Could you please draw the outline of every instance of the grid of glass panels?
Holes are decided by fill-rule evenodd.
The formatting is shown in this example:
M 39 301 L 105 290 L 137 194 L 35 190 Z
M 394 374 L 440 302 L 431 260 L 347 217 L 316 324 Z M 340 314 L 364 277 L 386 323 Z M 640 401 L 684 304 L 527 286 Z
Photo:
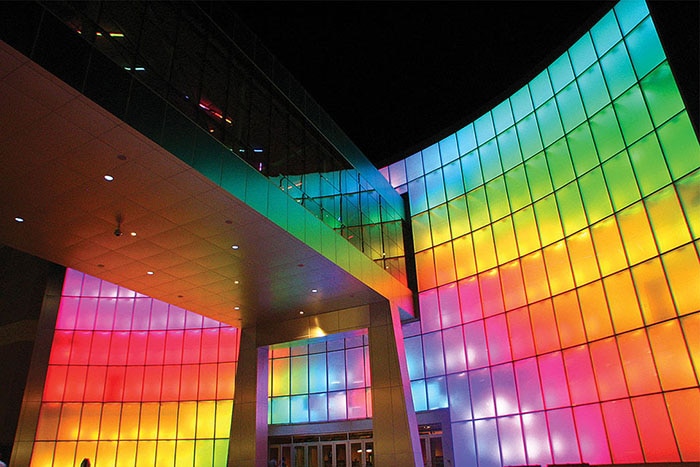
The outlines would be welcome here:
M 362 334 L 299 344 L 276 346 L 271 348 L 269 354 L 269 383 L 268 422 L 272 424 L 288 424 L 332 421 L 371 418 L 371 385 L 368 343 L 366 331 Z
M 700 373 L 700 259 L 700 148 L 645 3 L 624 0 L 536 78 L 472 124 L 384 171 L 397 190 L 409 192 L 420 296 L 421 322 L 405 325 L 404 334 L 415 408 L 419 411 L 450 407 L 456 464 L 485 466 L 530 464 L 700 461 L 700 389 L 697 378 Z
M 76 465 L 88 457 L 94 465 L 224 465 L 227 460 L 239 339 L 238 329 L 70 269 L 66 274 L 42 400 L 31 463 L 37 466 L 55 466 Z

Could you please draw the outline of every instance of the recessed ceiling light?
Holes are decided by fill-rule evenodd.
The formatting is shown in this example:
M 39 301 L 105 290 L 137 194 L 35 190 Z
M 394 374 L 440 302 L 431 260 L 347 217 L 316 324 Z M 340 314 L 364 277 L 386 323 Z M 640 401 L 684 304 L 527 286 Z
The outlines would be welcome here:
M 299 311 L 299 314 L 302 315 L 304 314 L 304 311 Z
M 239 280 L 234 280 L 234 284 L 239 284 Z
M 24 222 L 24 218 L 18 216 L 14 218 L 15 221 L 19 223 L 23 223 Z
M 152 271 L 147 271 L 147 275 L 154 275 L 154 272 Z
M 133 237 L 135 237 L 137 235 L 136 232 L 133 231 L 129 234 Z
M 318 289 L 311 289 L 312 294 L 313 293 L 317 293 L 318 291 Z
M 232 245 L 231 248 L 235 250 L 239 249 L 239 245 Z
M 235 310 L 240 310 L 240 307 L 239 306 L 235 306 L 234 309 Z
M 107 174 L 105 175 L 104 176 L 104 180 L 108 181 L 109 182 L 113 181 L 114 179 L 115 178 L 111 175 Z

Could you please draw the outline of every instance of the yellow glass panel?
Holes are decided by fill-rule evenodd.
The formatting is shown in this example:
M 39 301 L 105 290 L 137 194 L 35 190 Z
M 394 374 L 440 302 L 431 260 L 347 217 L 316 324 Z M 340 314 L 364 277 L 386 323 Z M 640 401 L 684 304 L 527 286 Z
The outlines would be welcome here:
M 83 405 L 79 435 L 80 440 L 98 440 L 102 404 L 96 403 L 87 403 Z
M 97 466 L 104 465 L 119 465 L 116 463 L 117 457 L 117 450 L 119 443 L 116 441 L 99 441 L 98 445 L 96 457 L 93 465 Z
M 35 442 L 31 457 L 31 467 L 39 467 L 50 466 L 52 462 L 54 453 L 55 442 L 39 441 L 41 442 Z
M 190 440 L 178 440 L 176 446 L 176 465 L 194 465 L 194 449 L 195 445 L 194 441 Z
M 75 460 L 75 451 L 77 446 L 77 442 L 60 441 L 56 443 L 56 445 L 53 460 L 53 464 L 48 465 L 61 466 L 70 466 L 77 465 L 81 460 L 79 459 Z
M 215 416 L 216 406 L 214 401 L 204 401 L 198 403 L 197 425 L 196 434 L 197 438 L 214 438 Z
M 502 219 L 496 222 L 492 225 L 494 238 L 496 243 L 496 250 L 499 264 L 503 264 L 518 257 L 518 252 L 512 218 L 510 216 Z
M 591 227 L 591 232 L 601 273 L 604 276 L 628 267 L 621 236 L 619 232 L 616 218 L 612 216 L 597 223 Z
M 177 434 L 178 408 L 180 403 L 174 402 L 161 403 L 159 418 L 158 439 L 172 439 L 176 438 Z
M 662 260 L 666 275 L 670 284 L 672 295 L 678 311 L 678 315 L 684 315 L 695 311 L 700 310 L 700 261 L 696 250 L 693 244 L 690 244 L 662 255 Z
M 117 449 L 117 466 L 128 466 L 135 465 L 136 459 L 137 441 L 119 441 Z
M 47 440 L 52 441 L 56 439 L 62 404 L 58 403 L 42 403 L 37 427 L 35 439 L 40 440 Z
M 691 238 L 685 218 L 673 186 L 669 186 L 654 194 L 645 200 L 645 203 L 654 233 L 660 252 L 665 252 L 683 244 L 690 242 Z
M 678 320 L 671 320 L 648 328 L 649 339 L 654 357 L 655 363 L 661 382 L 662 389 L 666 391 L 688 387 L 696 386 L 696 380 L 689 354 Z
M 553 297 L 553 302 L 561 346 L 565 348 L 578 345 L 586 342 L 586 336 L 579 306 L 578 297 L 574 290 Z
M 97 441 L 81 441 L 77 443 L 75 459 L 76 459 L 76 462 L 82 462 L 82 460 L 86 458 L 90 460 L 94 464 L 95 459 L 98 445 Z
M 57 440 L 77 440 L 82 404 L 78 403 L 64 403 L 62 409 L 57 438 Z
M 140 403 L 124 403 L 122 409 L 122 413 L 120 425 L 119 439 L 131 439 L 133 440 L 138 439 L 138 434 L 140 411 Z
M 456 276 L 453 251 L 451 242 L 447 242 L 434 248 L 435 261 L 436 267 L 436 274 L 437 286 L 456 281 Z
M 564 234 L 558 209 L 555 195 L 551 194 L 546 197 L 536 202 L 534 206 L 537 220 L 537 224 L 543 247 L 564 238 Z
M 621 211 L 618 215 L 618 221 L 629 263 L 631 265 L 636 264 L 658 254 L 647 216 L 642 203 L 639 202 Z
M 493 238 L 490 226 L 487 226 L 478 230 L 473 233 L 474 243 L 474 247 L 476 255 L 477 268 L 479 272 L 485 271 L 497 265 Z
M 537 225 L 532 206 L 529 206 L 513 214 L 513 221 L 516 233 L 518 248 L 521 255 L 524 255 L 532 252 L 540 248 L 540 244 Z
M 159 403 L 150 402 L 148 403 L 143 403 L 141 409 L 141 415 L 139 431 L 139 439 L 157 439 L 158 435 Z
M 529 304 L 550 296 L 546 272 L 543 257 L 541 251 L 537 251 L 521 258 L 521 261 L 525 285 Z
M 659 258 L 655 258 L 632 268 L 632 273 L 635 285 L 642 309 L 643 316 L 647 325 L 653 324 L 664 320 L 676 316 L 675 307 L 670 294 L 663 269 Z
M 195 467 L 208 467 L 217 464 L 213 463 L 214 461 L 214 440 L 196 440 L 195 445 Z
M 221 401 L 217 401 L 216 410 L 216 429 L 215 438 L 228 438 L 230 435 L 230 431 L 232 416 L 233 400 L 223 400 Z
M 567 238 L 567 244 L 575 281 L 578 286 L 594 281 L 600 277 L 596 256 L 589 229 L 585 229 Z
M 574 288 L 574 281 L 569 261 L 569 256 L 565 240 L 561 240 L 547 247 L 543 250 L 551 292 L 555 295 Z
M 613 323 L 616 333 L 620 333 L 641 327 L 644 325 L 633 282 L 630 274 L 628 270 L 624 270 L 614 275 L 607 277 L 603 280 L 607 296 Z
M 100 431 L 99 438 L 102 440 L 116 440 L 119 436 L 119 425 L 121 414 L 122 404 L 118 403 L 107 403 L 103 405 L 102 412 L 102 418 L 100 424 Z
M 151 467 L 156 465 L 156 455 L 157 441 L 138 441 L 136 465 L 138 467 Z
M 175 460 L 176 441 L 172 440 L 162 441 L 157 442 L 157 448 L 156 467 L 170 467 L 178 465 Z
M 178 418 L 178 438 L 195 438 L 196 409 L 197 410 L 196 402 L 181 402 Z
M 603 288 L 601 281 L 597 281 L 578 289 L 579 298 L 584 324 L 589 341 L 596 340 L 613 334 L 613 330 Z
M 472 235 L 465 235 L 465 236 L 455 239 L 453 243 L 456 270 L 458 279 L 462 279 L 476 274 L 476 265 L 472 239 Z
M 682 317 L 681 323 L 693 364 L 695 368 L 696 375 L 700 378 L 700 339 L 696 338 L 700 335 L 700 312 Z

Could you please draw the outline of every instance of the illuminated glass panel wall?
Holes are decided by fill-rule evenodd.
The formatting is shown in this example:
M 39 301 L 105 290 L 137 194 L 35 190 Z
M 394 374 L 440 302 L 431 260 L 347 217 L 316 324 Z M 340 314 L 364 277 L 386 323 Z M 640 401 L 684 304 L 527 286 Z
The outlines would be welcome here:
M 95 465 L 179 465 L 225 465 L 229 440 L 239 336 L 237 329 L 73 270 L 67 270 L 42 401 L 31 465 L 42 466 L 77 465 L 86 456 Z
M 645 3 L 625 0 L 527 85 L 480 118 L 436 144 L 383 170 L 395 187 L 409 196 L 417 263 L 421 321 L 404 326 L 406 350 L 416 411 L 450 408 L 456 465 L 488 466 L 587 462 L 593 464 L 700 460 L 700 344 L 700 260 L 700 148 Z
M 306 423 L 371 418 L 371 401 L 369 359 L 367 336 L 366 332 L 363 334 L 288 346 L 272 347 L 270 353 L 268 421 L 272 424 Z

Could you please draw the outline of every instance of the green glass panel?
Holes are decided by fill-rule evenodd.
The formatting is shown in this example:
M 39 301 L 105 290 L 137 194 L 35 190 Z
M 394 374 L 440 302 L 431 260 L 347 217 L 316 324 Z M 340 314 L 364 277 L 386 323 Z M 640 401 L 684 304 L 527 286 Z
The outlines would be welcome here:
M 586 172 L 599 163 L 596 149 L 591 131 L 588 123 L 584 123 L 567 135 L 567 141 L 576 173 L 579 175 Z
M 544 152 L 541 152 L 534 157 L 526 161 L 525 165 L 528 182 L 533 200 L 539 199 L 551 193 L 553 190 Z
M 610 194 L 613 207 L 617 211 L 637 201 L 641 198 L 634 173 L 626 151 L 624 151 L 605 162 L 602 166 L 604 174 Z
M 474 123 L 475 132 L 476 134 L 477 144 L 481 145 L 495 137 L 495 134 L 492 117 L 490 112 L 489 112 L 477 119 Z
M 586 119 L 586 115 L 578 88 L 577 83 L 571 83 L 558 93 L 556 97 L 563 125 L 566 132 L 569 132 Z
M 534 111 L 528 86 L 525 86 L 512 95 L 510 98 L 511 105 L 516 123 L 520 120 Z
M 683 102 L 677 86 L 669 66 L 668 62 L 664 62 L 642 80 L 640 84 L 655 126 L 659 126 L 684 108 Z
M 451 233 L 449 223 L 447 204 L 443 204 L 429 211 L 430 223 L 430 228 L 432 235 L 432 239 L 433 245 L 439 245 L 451 239 Z
M 633 65 L 638 77 L 642 78 L 662 62 L 666 58 L 656 30 L 650 17 L 645 20 L 630 33 L 625 39 Z
M 484 180 L 485 181 L 491 180 L 502 173 L 498 148 L 497 143 L 495 139 L 492 139 L 479 147 L 479 152 Z
M 470 226 L 467 208 L 466 195 L 463 195 L 449 202 L 448 203 L 448 212 L 450 220 L 450 226 L 452 233 L 452 237 L 455 238 L 462 236 L 470 231 Z
M 614 12 L 610 11 L 597 23 L 593 27 L 590 31 L 598 56 L 602 56 L 611 48 L 623 38 L 619 28 Z
M 608 105 L 594 116 L 590 120 L 590 128 L 594 138 L 600 160 L 604 161 L 616 154 L 623 149 L 625 145 L 617 119 L 615 112 L 612 105 Z
M 693 239 L 700 238 L 700 212 L 700 196 L 697 195 L 700 193 L 700 169 L 679 180 L 676 185 L 684 214 L 690 228 Z
M 625 141 L 629 145 L 651 131 L 653 128 L 652 122 L 642 95 L 641 90 L 637 84 L 629 90 L 615 101 L 614 105 Z
M 634 0 L 626 0 L 620 2 L 615 6 L 614 11 L 618 19 L 623 34 L 627 34 L 630 31 L 650 13 L 645 3 L 646 2 Z
M 538 232 L 538 220 L 536 220 L 532 206 L 529 206 L 524 209 L 514 213 L 513 218 L 519 250 L 521 255 L 527 254 L 540 248 L 540 243 L 537 232 Z
M 456 134 L 458 145 L 460 155 L 464 155 L 473 150 L 477 147 L 473 124 L 469 124 L 457 132 Z
M 444 180 L 445 188 L 447 195 L 447 199 L 452 199 L 465 193 L 462 177 L 461 166 L 460 160 L 456 160 L 444 166 L 442 171 Z
M 656 135 L 652 133 L 633 145 L 629 149 L 630 158 L 642 196 L 645 196 L 670 183 L 671 179 Z
M 535 114 L 532 114 L 517 123 L 517 130 L 521 148 L 523 159 L 526 160 L 534 155 L 543 149 Z
M 562 239 L 564 235 L 561 224 L 555 196 L 552 194 L 538 201 L 534 205 L 534 209 L 541 238 L 542 246 L 546 246 L 557 241 Z
M 574 72 L 577 76 L 582 74 L 585 70 L 595 62 L 597 58 L 591 37 L 587 32 L 583 37 L 576 42 L 569 50 L 569 52 Z
M 613 211 L 612 207 L 601 168 L 597 167 L 584 175 L 579 179 L 581 194 L 588 219 L 588 223 L 592 224 L 610 215 Z
M 524 165 L 521 164 L 506 173 L 505 176 L 506 185 L 512 211 L 516 211 L 531 203 L 531 199 Z
M 514 121 L 511 106 L 509 100 L 505 100 L 493 109 L 492 113 L 496 135 L 501 133 L 508 128 L 514 125 Z
M 497 138 L 501 162 L 504 171 L 507 171 L 522 161 L 522 157 L 515 127 L 511 127 L 502 133 Z
M 674 180 L 676 180 L 700 166 L 700 146 L 687 113 L 685 111 L 674 118 L 658 129 L 658 134 L 661 144 L 669 169 Z
M 551 99 L 536 110 L 536 114 L 544 146 L 546 147 L 563 136 L 564 132 L 562 125 L 561 120 L 555 99 Z
M 553 92 L 549 77 L 547 70 L 544 70 L 529 83 L 530 91 L 535 109 L 539 107 L 553 96 Z
M 464 156 L 460 159 L 462 167 L 462 175 L 465 188 L 465 191 L 469 191 L 483 184 L 483 180 L 481 172 L 481 167 L 478 152 L 476 151 L 472 151 Z
M 575 175 L 567 143 L 565 139 L 561 139 L 545 150 L 546 157 L 550 172 L 554 189 L 557 189 L 572 181 L 575 177 Z
M 578 83 L 584 106 L 588 116 L 592 116 L 594 114 L 610 102 L 610 99 L 600 66 L 596 64 L 579 76 Z
M 578 185 L 575 181 L 556 191 L 556 197 L 561 215 L 562 225 L 566 236 L 573 234 L 587 225 L 586 217 L 581 199 Z
M 574 80 L 574 75 L 572 66 L 567 53 L 564 53 L 548 67 L 552 86 L 555 93 L 558 92 Z
M 637 79 L 634 71 L 624 43 L 621 42 L 610 50 L 607 54 L 600 59 L 600 63 L 608 88 L 610 95 L 614 99 L 625 91 L 637 81 Z
M 467 200 L 470 222 L 473 230 L 479 229 L 490 222 L 487 202 L 484 187 L 481 187 L 468 193 L 467 194 Z
M 455 134 L 451 134 L 439 142 L 439 148 L 441 160 L 443 165 L 455 160 L 459 157 L 459 153 L 458 149 L 456 136 Z
M 504 178 L 503 176 L 499 176 L 486 184 L 486 192 L 491 219 L 494 221 L 510 214 L 510 210 Z

